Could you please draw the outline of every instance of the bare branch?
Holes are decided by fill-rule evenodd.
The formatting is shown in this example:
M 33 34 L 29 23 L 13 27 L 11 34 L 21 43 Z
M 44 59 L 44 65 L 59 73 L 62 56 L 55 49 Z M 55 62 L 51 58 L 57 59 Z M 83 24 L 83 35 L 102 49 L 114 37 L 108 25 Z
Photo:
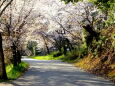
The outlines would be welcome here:
M 6 9 L 13 1 L 13 0 L 10 1 L 10 2 L 6 4 L 6 6 L 2 9 L 0 13 L 0 17 L 1 17 L 3 13 Z
M 7 0 L 3 0 L 0 6 L 0 9 L 6 1 Z

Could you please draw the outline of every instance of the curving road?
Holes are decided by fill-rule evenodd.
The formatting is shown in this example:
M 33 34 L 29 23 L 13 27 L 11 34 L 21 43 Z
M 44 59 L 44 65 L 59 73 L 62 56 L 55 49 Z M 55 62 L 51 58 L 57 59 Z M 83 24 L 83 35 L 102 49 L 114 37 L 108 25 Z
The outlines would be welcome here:
M 54 60 L 50 61 L 45 61 L 30 59 L 28 59 L 26 58 L 21 60 L 28 62 L 30 65 L 30 66 L 29 70 L 24 74 L 25 75 L 16 80 L 12 82 L 6 83 L 1 83 L 0 86 L 115 86 L 114 84 L 113 84 L 109 81 L 99 77 L 97 77 L 80 69 L 75 67 L 71 64 L 66 63 L 59 61 Z

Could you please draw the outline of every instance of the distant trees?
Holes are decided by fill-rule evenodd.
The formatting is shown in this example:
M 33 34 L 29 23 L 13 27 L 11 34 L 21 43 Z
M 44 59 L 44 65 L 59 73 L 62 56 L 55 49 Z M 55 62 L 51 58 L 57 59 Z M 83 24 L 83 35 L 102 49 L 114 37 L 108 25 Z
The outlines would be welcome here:
M 45 48 L 46 48 L 47 54 L 50 54 L 50 52 L 48 44 L 48 38 L 46 34 L 42 32 L 38 33 L 42 36 L 41 37 L 43 40 Z
M 59 36 L 58 38 L 54 39 L 55 41 L 55 46 L 59 51 L 59 52 L 64 54 L 65 56 L 67 53 L 67 51 L 71 51 L 73 49 L 72 45 L 69 40 L 68 38 L 64 38 L 63 36 Z
M 68 6 L 63 6 L 61 7 L 60 5 L 58 12 L 57 10 L 57 14 L 53 16 L 54 15 L 50 15 L 50 18 L 53 23 L 54 21 L 54 23 L 56 27 L 54 28 L 49 28 L 49 35 L 53 35 L 51 36 L 54 41 L 54 46 L 62 53 L 66 54 L 68 52 L 66 51 L 71 51 L 75 45 L 75 44 L 79 44 L 81 40 L 80 29 L 76 22 L 77 20 L 74 18 L 72 18 L 73 15 L 67 12 L 68 9 L 71 13 L 73 9 L 72 7 L 71 9 L 72 5 L 66 5 Z M 50 33 L 50 29 L 52 29 L 51 31 Z
M 77 22 L 74 22 L 76 19 L 75 20 L 71 18 L 71 14 L 70 14 L 66 12 L 65 13 L 66 6 L 69 10 L 73 10 L 70 8 L 69 8 L 69 4 L 68 6 L 62 5 L 63 6 L 58 6 L 58 2 L 57 4 L 55 0 L 52 5 L 48 5 L 48 7 L 52 7 L 53 5 L 58 8 L 57 10 L 56 8 L 56 14 L 54 11 L 54 15 L 48 12 L 42 12 L 38 11 L 39 15 L 34 22 L 33 27 L 34 25 L 35 30 L 33 28 L 30 33 L 32 32 L 32 34 L 29 34 L 35 37 L 34 38 L 33 40 L 37 41 L 39 48 L 43 47 L 41 48 L 43 49 L 48 53 L 53 50 L 50 49 L 55 49 L 60 50 L 61 48 L 62 54 L 64 51 L 65 55 L 67 51 L 71 51 L 75 45 L 75 44 L 79 44 L 79 41 L 80 43 L 82 39 L 81 38 L 79 27 L 78 29 L 77 26 L 73 25 Z M 53 9 L 48 9 L 51 10 Z M 46 2 L 45 4 L 47 4 Z M 71 8 L 71 4 L 70 6 Z M 34 31 L 32 31 L 33 29 Z M 43 46 L 40 46 L 41 45 Z
M 35 41 L 28 41 L 27 46 L 27 50 L 28 48 L 31 52 L 31 55 L 34 56 L 36 56 L 37 42 Z

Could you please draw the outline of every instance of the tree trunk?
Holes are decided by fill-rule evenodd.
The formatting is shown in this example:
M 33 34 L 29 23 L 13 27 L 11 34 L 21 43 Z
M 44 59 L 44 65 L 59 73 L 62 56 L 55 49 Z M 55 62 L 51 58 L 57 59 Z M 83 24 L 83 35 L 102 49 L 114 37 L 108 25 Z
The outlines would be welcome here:
M 13 57 L 13 66 L 17 66 L 18 65 L 17 60 L 17 52 L 15 44 L 14 43 L 12 47 Z
M 47 45 L 47 43 L 45 43 L 48 55 L 50 53 L 49 49 Z
M 34 45 L 33 50 L 33 56 L 36 56 L 36 47 Z
M 47 52 L 48 55 L 50 53 L 47 42 L 45 39 L 45 38 L 42 34 L 42 37 L 44 41 Z
M 67 48 L 64 44 L 63 48 L 63 52 L 65 56 L 67 52 Z
M 99 39 L 99 33 L 93 30 L 93 27 L 89 26 L 91 25 L 87 25 L 82 27 L 90 34 L 86 37 L 86 40 L 87 46 L 91 46 L 92 47 L 91 45 L 93 40 L 93 38 L 95 38 L 97 42 Z
M 19 50 L 17 50 L 17 56 L 18 60 L 17 58 L 18 64 L 21 63 L 21 51 Z
M 2 44 L 2 36 L 0 32 L 0 79 L 5 80 L 9 79 L 7 77 L 5 66 L 4 57 L 4 56 Z

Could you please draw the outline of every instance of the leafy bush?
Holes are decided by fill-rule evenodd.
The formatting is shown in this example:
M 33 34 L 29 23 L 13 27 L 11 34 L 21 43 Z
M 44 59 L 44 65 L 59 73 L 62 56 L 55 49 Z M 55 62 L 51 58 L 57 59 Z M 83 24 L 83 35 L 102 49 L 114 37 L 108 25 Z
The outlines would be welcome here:
M 62 55 L 62 53 L 58 52 L 54 54 L 53 53 L 53 57 L 57 57 Z

